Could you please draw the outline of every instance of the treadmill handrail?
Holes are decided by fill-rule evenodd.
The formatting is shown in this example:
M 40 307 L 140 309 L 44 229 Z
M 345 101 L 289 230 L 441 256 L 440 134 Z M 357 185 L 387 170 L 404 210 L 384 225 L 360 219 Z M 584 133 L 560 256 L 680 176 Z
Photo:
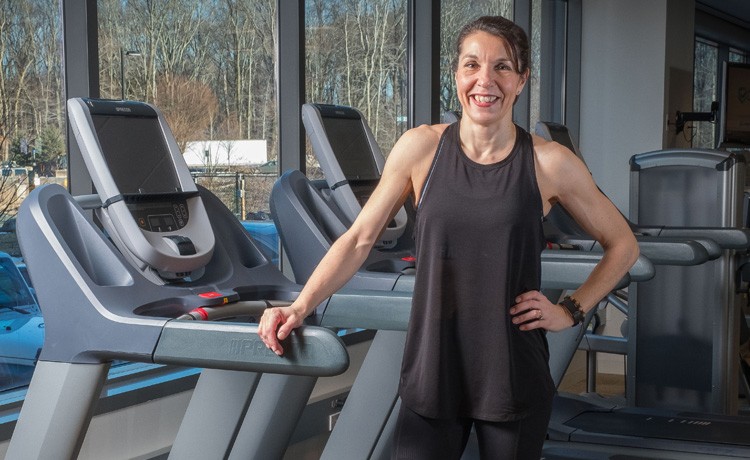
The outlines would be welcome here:
M 411 310 L 412 296 L 411 292 L 369 290 L 355 290 L 343 289 L 326 300 L 323 308 L 317 310 L 323 312 L 319 324 L 324 327 L 376 329 L 381 330 L 393 330 L 406 331 Z
M 721 252 L 719 245 L 715 242 L 706 238 L 692 239 L 646 235 L 637 235 L 636 239 L 638 243 L 641 255 L 645 256 L 653 265 L 669 265 L 684 266 L 697 265 L 716 258 Z M 555 242 L 569 244 L 583 247 L 590 251 L 599 252 L 603 251 L 602 247 L 595 239 L 582 236 L 559 235 L 554 238 Z
M 712 239 L 706 238 L 696 238 L 686 239 L 682 237 L 656 236 L 644 235 L 635 235 L 642 252 L 653 261 L 656 265 L 697 265 L 709 260 L 714 260 L 720 257 L 723 252 L 722 248 L 717 242 Z
M 602 252 L 579 251 L 566 249 L 545 249 L 541 255 L 543 273 L 542 278 L 542 289 L 577 289 L 588 277 L 603 256 Z M 640 256 L 629 271 L 618 283 L 616 289 L 622 288 L 634 281 L 644 281 L 652 278 L 655 273 L 652 263 L 645 257 Z
M 334 376 L 342 373 L 348 368 L 349 358 L 342 340 L 330 329 L 313 326 L 303 326 L 295 330 L 286 341 L 284 354 L 281 358 L 268 349 L 257 334 L 258 324 L 224 322 L 200 322 L 185 320 L 173 320 L 166 324 L 154 350 L 153 363 L 161 364 L 234 370 L 242 371 L 312 376 Z
M 750 248 L 750 229 L 739 228 L 701 227 L 644 226 L 635 226 L 634 231 L 647 235 L 664 237 L 683 238 L 689 239 L 700 238 L 705 238 L 713 240 L 720 245 L 722 249 L 746 249 Z
M 744 157 L 740 155 L 730 154 L 714 150 L 700 149 L 665 149 L 637 154 L 632 156 L 630 160 L 630 166 L 631 170 L 637 170 L 667 166 L 693 166 L 706 168 L 725 169 L 730 165 L 738 162 L 745 163 Z

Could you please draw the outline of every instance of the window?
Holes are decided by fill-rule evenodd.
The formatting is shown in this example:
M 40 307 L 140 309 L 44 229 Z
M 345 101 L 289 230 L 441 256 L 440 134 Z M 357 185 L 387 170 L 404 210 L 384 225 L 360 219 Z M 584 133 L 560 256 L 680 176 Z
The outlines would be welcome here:
M 0 12 L 0 63 L 0 115 L 0 160 L 2 167 L 0 178 L 0 391 L 28 385 L 44 336 L 44 324 L 31 288 L 22 275 L 25 269 L 16 237 L 15 216 L 22 201 L 35 186 L 56 182 L 65 185 L 64 136 L 65 123 L 62 97 L 59 7 L 56 3 L 44 0 L 31 0 L 23 2 L 6 2 Z
M 352 1 L 308 0 L 305 4 L 305 45 L 306 59 L 305 66 L 306 98 L 308 102 L 351 106 L 362 112 L 382 152 L 386 156 L 406 128 L 406 37 L 407 33 L 406 14 L 406 0 L 374 0 L 366 2 Z M 311 178 L 323 178 L 308 142 L 307 151 L 307 175 Z
M 276 0 L 191 1 L 159 3 L 143 0 L 124 2 L 116 0 L 98 0 L 99 30 L 100 90 L 103 98 L 122 98 L 140 100 L 154 104 L 164 113 L 197 183 L 211 189 L 240 219 L 258 221 L 251 228 L 270 225 L 268 202 L 271 188 L 279 170 L 271 167 L 277 158 L 274 39 Z
M 747 54 L 741 51 L 733 49 L 730 49 L 729 54 L 729 62 L 745 63 L 748 62 L 747 59 Z
M 693 110 L 697 112 L 707 112 L 711 110 L 711 103 L 717 99 L 718 54 L 719 52 L 717 44 L 698 39 L 695 43 Z M 714 148 L 716 142 L 715 127 L 712 123 L 692 123 L 692 128 L 686 127 L 684 133 L 688 138 L 692 137 L 692 147 L 697 148 Z

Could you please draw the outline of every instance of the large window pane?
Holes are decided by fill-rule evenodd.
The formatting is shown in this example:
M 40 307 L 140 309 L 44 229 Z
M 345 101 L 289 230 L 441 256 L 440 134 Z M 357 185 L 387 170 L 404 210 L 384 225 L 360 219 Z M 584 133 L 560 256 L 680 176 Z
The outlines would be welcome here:
M 346 0 L 342 1 L 320 0 L 307 0 L 306 5 L 305 22 L 306 60 L 305 67 L 306 97 L 308 102 L 347 105 L 360 110 L 364 115 L 382 151 L 386 156 L 406 127 L 406 0 Z M 322 178 L 308 142 L 307 151 L 307 175 L 312 178 Z
M 99 0 L 99 30 L 100 88 L 102 97 L 141 100 L 154 104 L 164 112 L 197 183 L 211 189 L 241 219 L 249 221 L 244 225 L 259 238 L 265 239 L 273 224 L 270 219 L 269 200 L 270 190 L 278 174 L 275 84 L 274 75 L 276 0 L 173 0 L 161 2 L 146 0 Z M 278 251 L 274 241 L 269 240 L 269 251 Z
M 718 47 L 714 44 L 699 40 L 695 41 L 694 80 L 693 111 L 706 112 L 710 111 L 712 102 L 716 100 L 717 90 Z M 697 148 L 715 148 L 715 128 L 713 124 L 702 122 L 692 123 L 692 127 L 686 127 L 684 133 L 688 136 L 692 136 L 692 147 Z
M 15 218 L 18 208 L 31 189 L 41 184 L 56 182 L 65 184 L 64 130 L 65 126 L 61 81 L 59 9 L 57 3 L 46 0 L 4 2 L 0 12 L 0 145 L 0 287 L 0 391 L 27 385 L 43 341 L 44 326 L 37 303 L 25 275 L 25 269 L 16 237 Z
M 455 41 L 461 27 L 472 20 L 485 15 L 499 15 L 511 19 L 513 18 L 513 0 L 457 0 L 455 1 L 445 1 L 441 2 L 440 75 L 440 102 L 442 111 L 460 111 L 461 107 L 456 94 L 454 74 L 452 67 L 452 61 L 455 55 Z

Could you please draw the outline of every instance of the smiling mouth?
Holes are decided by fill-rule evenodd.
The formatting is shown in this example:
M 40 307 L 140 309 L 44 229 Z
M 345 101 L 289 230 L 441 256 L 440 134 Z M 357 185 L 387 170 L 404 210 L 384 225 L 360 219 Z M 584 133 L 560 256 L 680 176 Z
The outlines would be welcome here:
M 497 100 L 499 98 L 496 96 L 490 96 L 476 95 L 471 96 L 473 97 L 476 102 L 483 103 L 491 103 Z

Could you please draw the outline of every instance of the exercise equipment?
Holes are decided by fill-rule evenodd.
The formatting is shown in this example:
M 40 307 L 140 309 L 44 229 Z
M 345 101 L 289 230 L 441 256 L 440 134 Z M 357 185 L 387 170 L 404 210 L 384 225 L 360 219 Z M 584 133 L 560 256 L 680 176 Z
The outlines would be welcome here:
M 631 183 L 630 216 L 637 224 L 637 230 L 645 234 L 688 233 L 712 237 L 718 231 L 737 236 L 737 244 L 728 244 L 716 237 L 723 250 L 721 257 L 696 267 L 659 267 L 655 279 L 639 287 L 637 306 L 642 306 L 635 316 L 637 322 L 633 328 L 638 338 L 635 360 L 636 385 L 634 395 L 636 405 L 644 407 L 658 407 L 737 415 L 740 371 L 739 347 L 740 322 L 745 320 L 742 310 L 743 301 L 739 268 L 745 261 L 750 244 L 745 241 L 747 230 L 742 229 L 742 203 L 746 165 L 743 157 L 720 151 L 671 149 L 640 154 L 631 158 Z M 684 352 L 686 348 L 692 350 L 688 357 Z M 657 309 L 647 307 L 659 304 Z
M 652 319 L 651 330 L 669 330 L 669 318 L 656 319 L 653 315 L 675 304 L 678 309 L 691 309 L 675 299 L 682 289 L 701 289 L 707 283 L 713 283 L 713 277 L 692 278 L 692 286 L 659 284 L 659 274 L 671 270 L 711 270 L 712 264 L 727 264 L 722 258 L 738 249 L 747 248 L 748 232 L 740 228 L 692 227 L 686 222 L 684 227 L 668 226 L 650 227 L 631 224 L 641 244 L 643 234 L 651 242 L 658 245 L 661 238 L 699 241 L 711 259 L 698 265 L 692 263 L 657 265 L 655 279 L 629 287 L 628 322 L 628 372 L 627 379 L 628 405 L 638 407 L 622 407 L 605 399 L 564 395 L 556 398 L 545 453 L 546 458 L 604 458 L 625 453 L 652 458 L 686 458 L 697 455 L 708 458 L 744 458 L 750 454 L 750 443 L 747 437 L 750 420 L 725 414 L 726 406 L 722 403 L 715 406 L 717 414 L 699 413 L 700 406 L 691 394 L 694 388 L 687 388 L 684 401 L 655 404 L 638 393 L 649 383 L 646 379 L 661 379 L 661 386 L 673 385 L 672 364 L 663 354 L 675 349 L 672 344 L 651 342 L 641 329 L 642 315 Z M 713 359 L 711 353 L 691 348 L 687 339 L 678 352 L 692 357 L 677 377 L 684 377 L 688 386 L 694 377 L 686 375 L 695 371 L 697 377 L 705 371 L 692 368 L 696 364 L 704 366 Z M 536 130 L 577 152 L 564 126 L 547 124 Z M 647 354 L 660 355 L 659 370 L 645 376 L 640 375 L 639 361 Z M 651 283 L 657 283 L 662 291 L 661 302 L 649 303 L 641 292 L 649 292 Z M 587 236 L 573 228 L 563 215 L 559 225 L 574 234 L 568 241 Z M 650 189 L 643 201 L 659 200 Z M 733 381 L 720 377 L 714 382 L 731 386 Z M 727 390 L 717 388 L 715 400 L 723 398 Z M 657 363 L 644 358 L 649 367 Z M 732 194 L 733 187 L 726 187 L 726 193 Z M 728 174 L 742 174 L 736 168 Z M 700 190 L 701 184 L 692 184 Z M 661 398 L 671 391 L 664 391 Z M 674 404 L 679 407 L 663 407 Z M 727 184 L 734 182 L 725 178 Z
M 385 159 L 362 113 L 357 109 L 345 106 L 307 103 L 302 106 L 302 120 L 311 142 L 313 151 L 323 171 L 330 199 L 334 201 L 345 219 L 347 226 L 352 223 L 371 194 L 383 171 Z M 405 233 L 408 220 L 407 211 L 403 206 L 395 214 L 392 220 L 384 230 L 375 247 L 386 249 L 393 249 Z M 407 248 L 414 244 L 406 241 Z
M 352 311 L 365 326 L 382 326 L 381 317 L 397 318 L 409 315 L 409 296 L 378 292 L 346 294 L 329 298 L 321 304 L 308 322 L 328 327 L 303 326 L 290 337 L 281 358 L 266 349 L 251 323 L 267 306 L 294 300 L 301 287 L 289 281 L 266 259 L 232 213 L 210 192 L 194 185 L 164 117 L 155 107 L 139 102 L 72 99 L 68 103 L 69 119 L 98 195 L 74 198 L 61 187 L 53 185 L 37 188 L 24 202 L 18 216 L 19 242 L 45 318 L 46 340 L 7 453 L 7 459 L 46 458 L 74 458 L 79 450 L 111 363 L 114 359 L 205 368 L 190 404 L 213 403 L 203 414 L 189 408 L 182 425 L 203 426 L 202 438 L 175 442 L 175 449 L 185 446 L 191 458 L 225 458 L 250 452 L 253 458 L 280 458 L 297 419 L 284 415 L 301 411 L 309 396 L 304 385 L 299 398 L 276 411 L 259 412 L 250 406 L 251 399 L 270 401 L 276 393 L 262 384 L 265 377 L 309 382 L 319 376 L 340 374 L 348 365 L 348 356 L 331 323 L 350 321 Z M 256 433 L 266 433 L 270 424 L 279 436 L 255 439 L 254 451 L 236 449 L 242 428 L 253 425 Z M 94 210 L 103 231 L 79 202 Z M 201 321 L 208 316 L 225 321 Z

